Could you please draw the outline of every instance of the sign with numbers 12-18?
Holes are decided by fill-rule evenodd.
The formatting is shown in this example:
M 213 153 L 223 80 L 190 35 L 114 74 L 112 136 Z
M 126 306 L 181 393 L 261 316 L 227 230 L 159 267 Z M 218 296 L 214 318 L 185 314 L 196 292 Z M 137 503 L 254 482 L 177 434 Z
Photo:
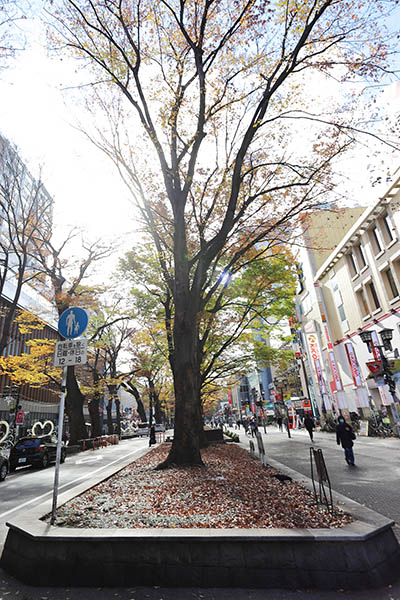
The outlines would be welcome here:
M 56 343 L 54 359 L 54 367 L 63 367 L 84 364 L 87 362 L 87 339 L 85 338 L 62 341 Z

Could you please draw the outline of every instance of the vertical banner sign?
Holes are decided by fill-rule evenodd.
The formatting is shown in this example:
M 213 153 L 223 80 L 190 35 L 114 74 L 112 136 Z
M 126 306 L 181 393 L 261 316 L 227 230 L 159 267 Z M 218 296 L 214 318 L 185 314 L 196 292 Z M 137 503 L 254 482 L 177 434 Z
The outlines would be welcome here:
M 352 343 L 345 343 L 345 348 L 352 375 L 355 386 L 360 387 L 362 386 L 362 381 L 357 359 L 354 351 Z
M 375 360 L 380 361 L 381 359 L 381 355 L 380 351 L 379 342 L 376 331 L 371 331 L 371 347 L 373 355 L 375 359 Z
M 335 358 L 333 345 L 330 336 L 328 324 L 325 313 L 322 293 L 321 289 L 318 283 L 314 283 L 315 288 L 318 301 L 320 315 L 323 323 L 324 332 L 327 344 L 329 364 L 334 386 L 331 386 L 333 391 L 343 391 L 343 387 L 340 375 Z
M 322 372 L 321 361 L 321 355 L 319 347 L 318 339 L 316 333 L 307 333 L 306 336 L 310 351 L 311 356 L 313 360 L 319 384 L 320 384 L 322 393 L 325 393 L 325 385 L 323 376 Z
M 228 388 L 228 401 L 229 405 L 232 405 L 232 395 L 231 388 Z
M 332 375 L 335 385 L 337 391 L 342 391 L 343 389 L 342 383 L 333 351 L 330 351 L 328 355 L 329 359 L 330 367 Z

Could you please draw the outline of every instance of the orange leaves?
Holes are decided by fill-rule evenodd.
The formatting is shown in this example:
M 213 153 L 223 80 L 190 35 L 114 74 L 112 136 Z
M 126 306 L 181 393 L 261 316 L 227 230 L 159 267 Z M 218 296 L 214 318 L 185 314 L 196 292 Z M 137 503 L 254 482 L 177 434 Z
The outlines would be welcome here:
M 295 527 L 337 527 L 346 524 L 349 518 L 342 513 L 330 514 L 315 505 L 312 494 L 298 483 L 283 484 L 270 475 L 277 473 L 274 469 L 262 467 L 260 463 L 252 459 L 247 451 L 232 445 L 211 446 L 202 452 L 205 468 L 191 467 L 154 472 L 154 467 L 166 457 L 168 448 L 160 446 L 109 479 L 59 509 L 59 514 L 66 526 L 89 527 L 113 527 L 222 528 Z

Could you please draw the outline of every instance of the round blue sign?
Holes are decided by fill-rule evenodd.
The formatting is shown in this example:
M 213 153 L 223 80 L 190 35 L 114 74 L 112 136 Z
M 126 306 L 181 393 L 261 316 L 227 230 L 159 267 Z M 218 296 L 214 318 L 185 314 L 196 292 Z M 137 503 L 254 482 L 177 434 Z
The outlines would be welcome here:
M 61 315 L 58 322 L 58 331 L 63 337 L 69 339 L 78 337 L 83 334 L 87 327 L 88 323 L 88 313 L 83 309 L 79 307 L 73 307 L 64 311 Z

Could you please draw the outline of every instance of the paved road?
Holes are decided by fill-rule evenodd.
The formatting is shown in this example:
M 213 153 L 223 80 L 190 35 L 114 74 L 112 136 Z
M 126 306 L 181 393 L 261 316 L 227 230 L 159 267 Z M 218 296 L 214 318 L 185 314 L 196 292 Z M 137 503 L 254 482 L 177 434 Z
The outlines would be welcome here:
M 7 520 L 44 501 L 52 496 L 54 477 L 54 465 L 44 469 L 38 469 L 28 466 L 22 468 L 18 468 L 15 472 L 8 475 L 5 481 L 0 484 L 0 550 L 1 552 L 8 529 L 5 524 Z M 118 464 L 119 460 L 131 454 L 133 460 L 136 454 L 140 452 L 143 447 L 148 446 L 148 438 L 125 440 L 117 445 L 67 456 L 66 461 L 60 468 L 60 478 L 59 493 L 63 492 L 79 484 L 89 476 L 113 463 Z
M 251 580 L 248 589 L 225 588 L 221 589 L 177 588 L 71 588 L 36 588 L 23 585 L 0 569 L 0 600 L 146 600 L 266 600 L 333 600 L 337 599 L 356 600 L 400 600 L 400 581 L 395 585 L 379 590 L 369 590 L 357 592 L 345 592 L 341 590 L 328 592 L 313 591 L 259 590 L 251 589 Z M 334 489 L 400 522 L 399 470 L 400 466 L 400 440 L 390 439 L 383 440 L 370 438 L 357 440 L 355 448 L 358 467 L 351 471 L 344 462 L 341 450 L 337 446 L 333 435 L 316 433 L 316 447 L 322 447 Z M 309 477 L 309 438 L 305 432 L 295 432 L 292 439 L 272 428 L 264 439 L 268 455 Z M 133 452 L 147 444 L 146 440 L 127 441 L 118 446 L 99 451 L 103 455 L 94 462 L 78 462 L 85 458 L 90 458 L 90 453 L 69 458 L 65 464 L 61 484 L 67 487 L 74 485 L 74 479 L 82 478 L 95 469 L 118 459 L 119 453 Z M 50 494 L 49 483 L 51 487 L 54 468 L 43 471 L 12 475 L 0 489 L 0 534 L 4 527 L 1 522 L 7 519 L 3 510 L 3 501 L 10 502 L 9 491 L 13 494 L 14 500 L 22 489 L 21 504 L 25 498 L 30 483 L 34 483 L 37 495 L 45 494 L 40 499 L 28 498 L 32 505 Z M 242 430 L 241 439 L 248 446 Z M 22 504 L 18 510 L 25 510 Z
M 394 520 L 397 524 L 395 530 L 400 540 L 400 438 L 370 438 L 358 437 L 354 446 L 354 451 L 357 465 L 354 469 L 345 463 L 343 449 L 336 444 L 336 435 L 317 431 L 314 435 L 314 447 L 322 449 L 332 487 L 336 491 Z M 270 427 L 266 436 L 262 431 L 267 458 L 270 457 L 310 478 L 310 459 L 309 455 L 310 441 L 308 434 L 305 430 L 294 431 L 290 440 L 285 432 L 280 432 L 274 427 Z M 248 445 L 243 430 L 239 438 Z

